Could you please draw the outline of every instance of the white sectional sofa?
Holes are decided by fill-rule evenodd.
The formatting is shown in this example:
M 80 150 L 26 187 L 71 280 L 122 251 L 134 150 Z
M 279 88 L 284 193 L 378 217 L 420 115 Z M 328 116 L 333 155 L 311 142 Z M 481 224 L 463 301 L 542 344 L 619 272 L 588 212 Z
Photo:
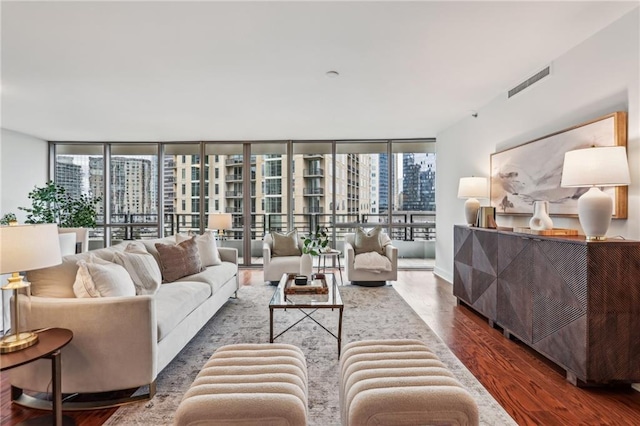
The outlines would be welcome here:
M 25 329 L 56 327 L 68 328 L 74 332 L 73 340 L 62 351 L 62 393 L 95 393 L 149 386 L 149 393 L 142 397 L 151 397 L 155 392 L 155 381 L 158 375 L 239 288 L 237 258 L 237 249 L 218 248 L 221 264 L 207 267 L 203 272 L 181 278 L 174 282 L 161 284 L 156 294 L 118 297 L 82 298 L 75 297 L 73 286 L 78 268 L 76 262 L 92 255 L 107 260 L 113 259 L 115 251 L 124 251 L 128 241 L 116 246 L 64 257 L 61 265 L 30 272 L 26 277 L 32 284 L 32 296 L 29 301 L 25 296 L 20 298 L 21 309 L 26 319 Z M 49 360 L 40 360 L 10 371 L 10 382 L 17 394 L 22 390 L 42 392 L 50 391 L 51 369 Z M 159 263 L 155 242 L 175 243 L 174 236 L 162 239 L 140 240 Z M 32 406 L 39 403 L 24 393 L 17 402 Z M 86 408 L 83 404 L 64 403 L 65 409 Z M 110 405 L 113 401 L 108 400 L 91 404 L 92 407 Z

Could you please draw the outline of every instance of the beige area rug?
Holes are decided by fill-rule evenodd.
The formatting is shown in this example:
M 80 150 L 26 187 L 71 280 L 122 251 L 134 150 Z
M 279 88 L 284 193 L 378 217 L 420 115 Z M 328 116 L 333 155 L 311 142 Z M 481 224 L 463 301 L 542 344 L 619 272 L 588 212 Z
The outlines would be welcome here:
M 269 314 L 268 303 L 275 288 L 267 285 L 243 287 L 238 294 L 238 299 L 231 299 L 203 328 L 171 363 L 159 374 L 157 382 L 157 393 L 152 400 L 121 407 L 105 424 L 110 425 L 171 425 L 177 407 L 183 395 L 195 378 L 201 367 L 218 347 L 229 344 L 247 342 L 254 343 L 269 342 Z M 368 288 L 347 285 L 340 289 L 345 305 L 343 324 L 343 344 L 363 339 L 398 338 L 410 338 L 422 340 L 435 352 L 473 396 L 478 403 L 482 425 L 512 425 L 516 424 L 495 400 L 391 286 Z M 309 401 L 310 425 L 321 426 L 340 425 L 338 391 L 338 367 L 337 344 L 335 339 L 312 321 L 306 319 L 275 341 L 294 344 L 302 349 L 306 357 L 309 375 Z M 303 314 L 295 310 L 275 310 L 276 333 L 283 330 Z M 337 330 L 338 311 L 322 310 L 313 315 L 332 330 Z

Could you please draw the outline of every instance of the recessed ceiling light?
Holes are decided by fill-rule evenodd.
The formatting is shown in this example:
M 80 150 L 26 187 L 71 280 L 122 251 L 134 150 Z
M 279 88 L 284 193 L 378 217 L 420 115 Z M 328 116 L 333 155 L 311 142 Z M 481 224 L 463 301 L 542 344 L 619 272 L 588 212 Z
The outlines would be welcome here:
M 339 75 L 340 74 L 336 71 L 332 70 L 326 72 L 327 77 L 332 78 L 337 78 Z

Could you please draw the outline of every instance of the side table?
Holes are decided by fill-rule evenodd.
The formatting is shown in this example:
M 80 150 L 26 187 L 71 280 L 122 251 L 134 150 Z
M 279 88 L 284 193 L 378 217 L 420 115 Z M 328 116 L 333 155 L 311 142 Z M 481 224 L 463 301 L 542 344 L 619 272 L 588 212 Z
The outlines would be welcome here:
M 73 425 L 76 423 L 70 417 L 62 416 L 61 363 L 61 356 L 60 349 L 67 345 L 73 339 L 73 331 L 61 328 L 49 328 L 37 332 L 39 339 L 35 345 L 18 351 L 0 355 L 0 372 L 32 362 L 39 359 L 50 359 L 52 366 L 52 387 L 53 399 L 52 403 L 53 415 L 53 419 L 46 417 L 40 417 L 29 420 L 21 424 L 28 425 L 40 425 L 51 424 L 52 419 L 55 426 L 64 426 Z M 15 399 L 13 394 L 11 399 Z
M 340 259 L 341 251 L 334 249 L 326 252 L 321 252 L 317 255 L 319 256 L 318 263 L 318 267 L 317 272 L 320 273 L 321 271 L 321 264 L 322 266 L 322 273 L 326 273 L 326 261 L 328 257 L 336 257 L 337 261 L 338 270 L 340 275 L 340 284 L 343 284 L 342 272 L 340 263 Z

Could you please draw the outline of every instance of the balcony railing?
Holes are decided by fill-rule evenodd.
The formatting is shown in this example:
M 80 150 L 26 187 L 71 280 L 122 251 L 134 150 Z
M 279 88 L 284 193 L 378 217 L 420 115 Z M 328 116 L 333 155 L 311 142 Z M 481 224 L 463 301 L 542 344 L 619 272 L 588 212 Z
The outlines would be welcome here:
M 303 191 L 303 195 L 308 196 L 315 196 L 320 195 L 320 196 L 324 195 L 324 188 L 304 188 Z
M 324 175 L 324 169 L 322 168 L 311 168 L 309 169 L 304 169 L 303 172 L 303 176 L 306 177 L 323 177 Z

